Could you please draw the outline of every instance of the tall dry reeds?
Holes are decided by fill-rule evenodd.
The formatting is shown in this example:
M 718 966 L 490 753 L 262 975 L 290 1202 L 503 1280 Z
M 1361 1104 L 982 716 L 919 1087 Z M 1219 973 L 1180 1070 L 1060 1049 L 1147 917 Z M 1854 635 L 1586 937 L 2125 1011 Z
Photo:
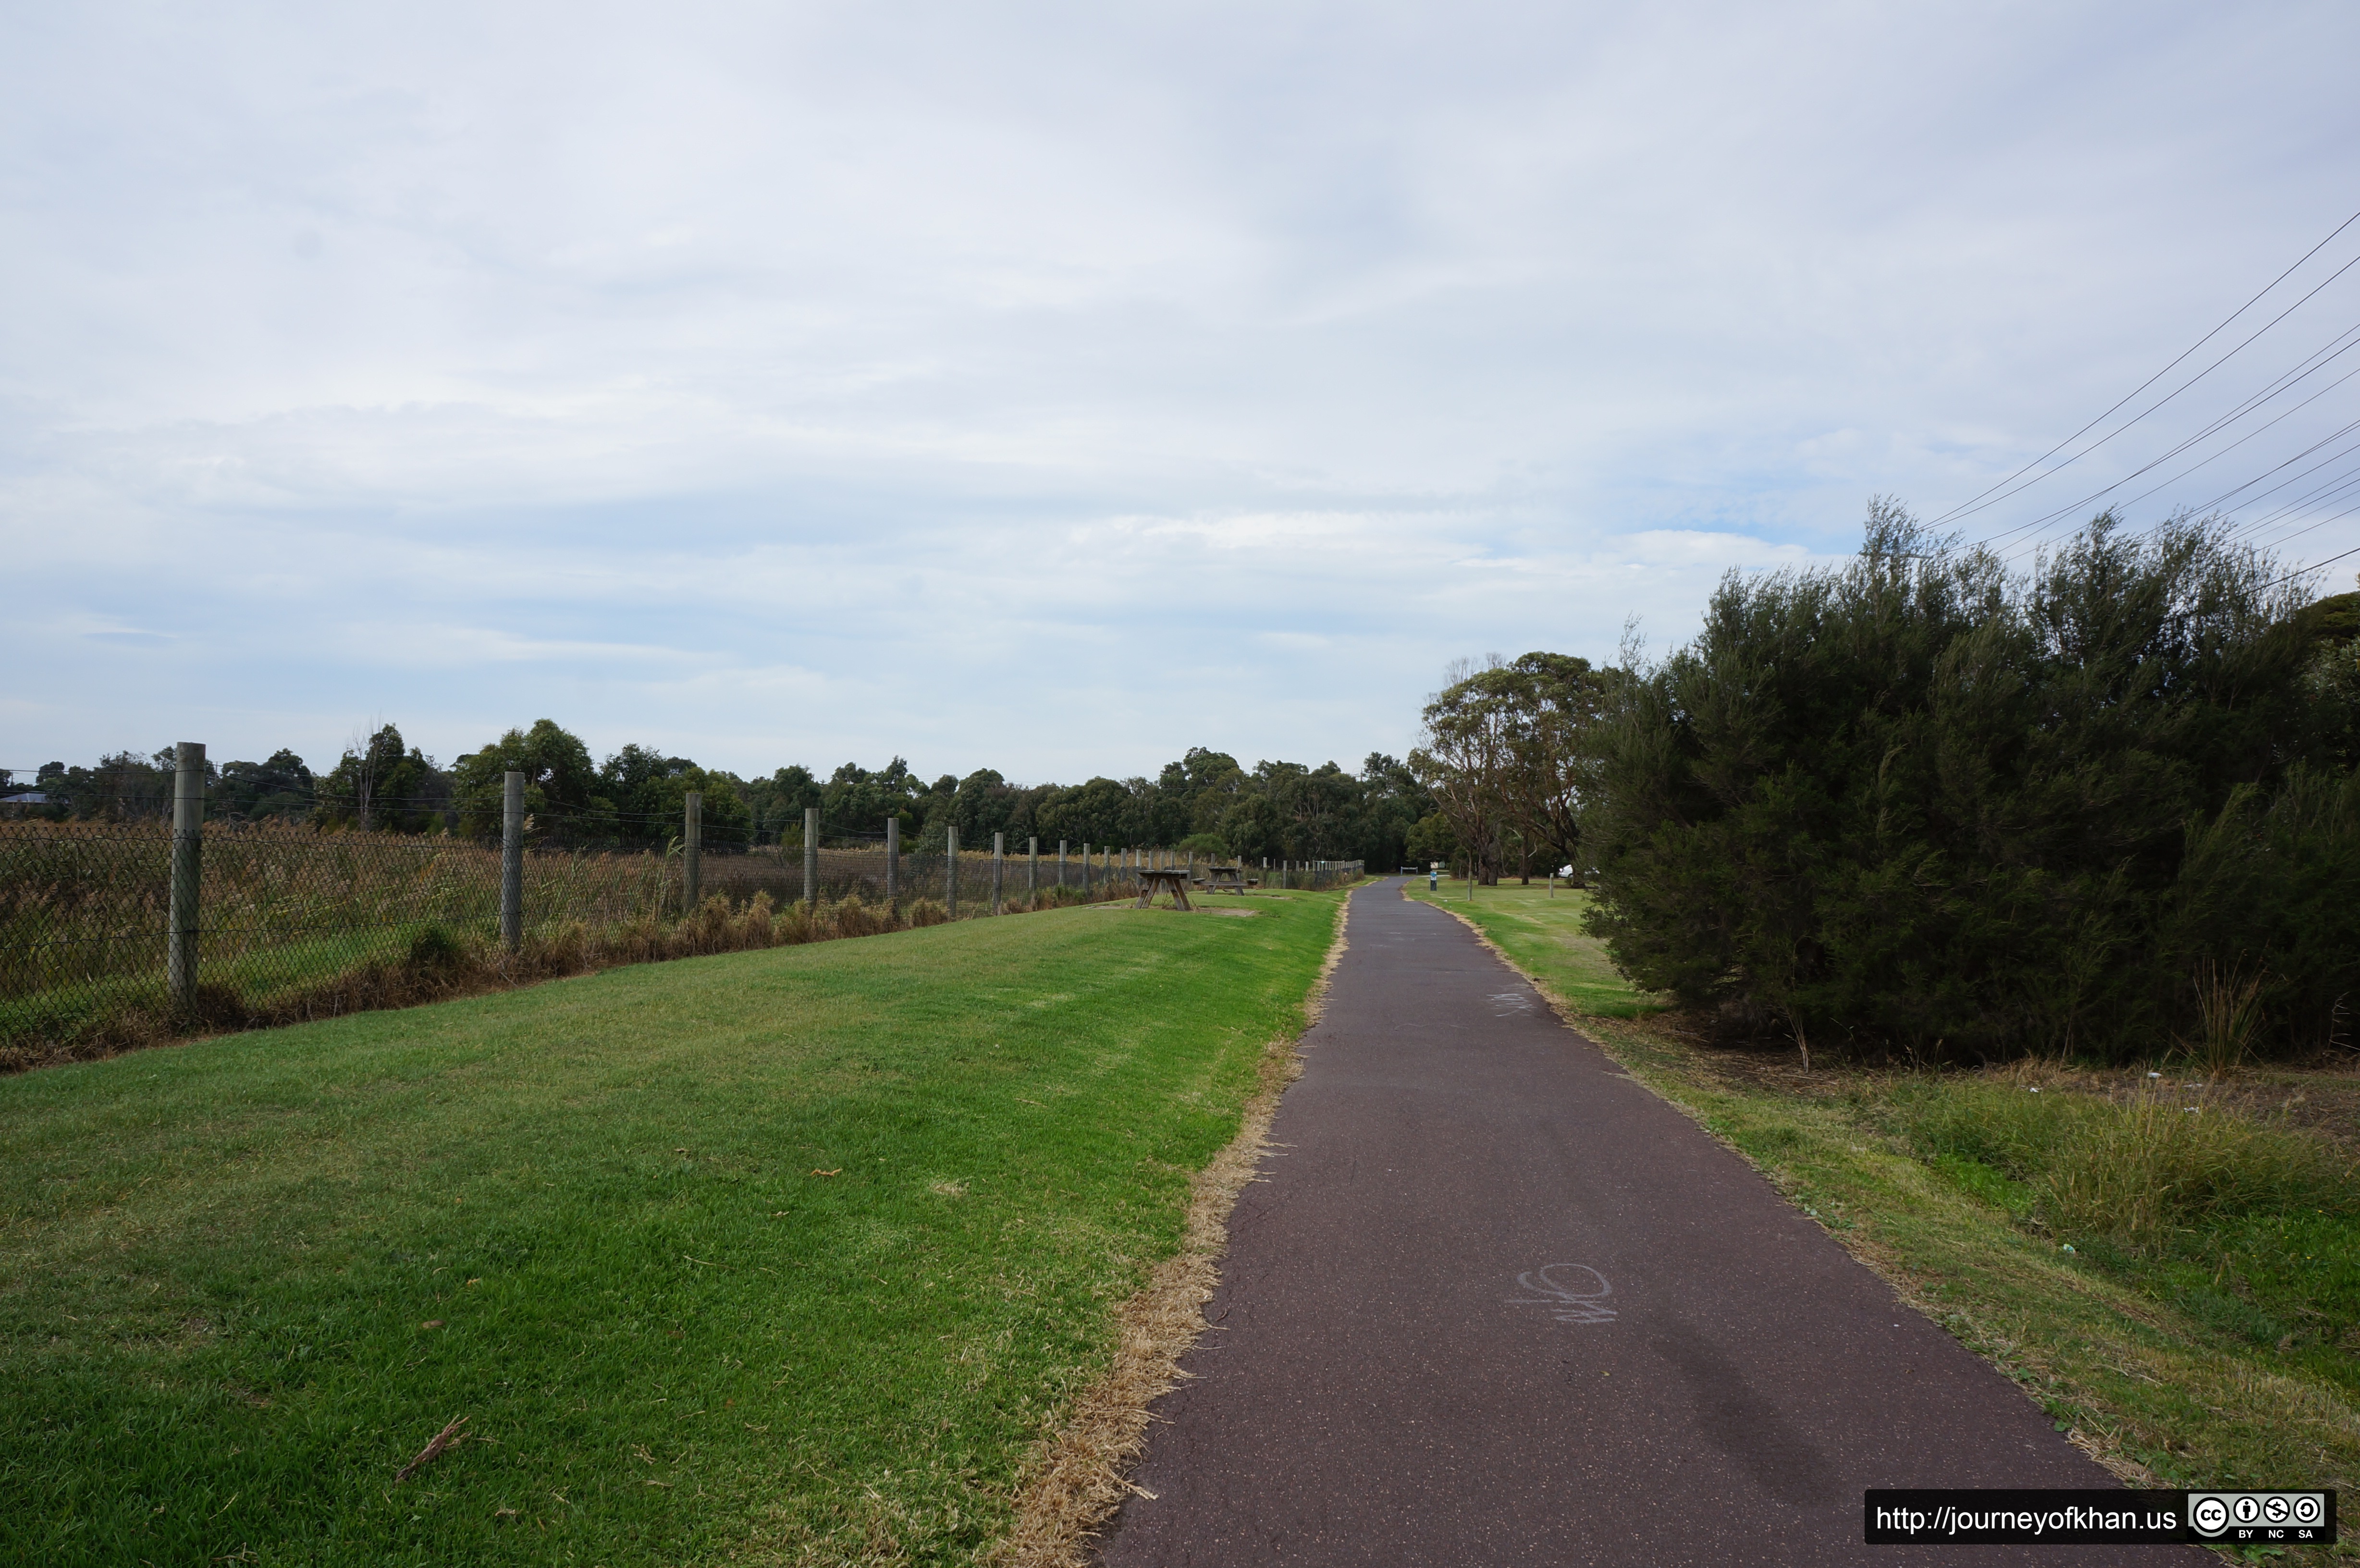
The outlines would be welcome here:
M 2167 1079 L 2151 1079 L 2088 1118 L 2075 1136 L 2063 1141 L 2045 1175 L 2045 1208 L 2053 1229 L 2101 1234 L 2142 1250 L 2163 1250 L 2177 1237 L 2235 1215 L 2350 1205 L 2352 1172 L 2322 1141 L 2227 1109 Z
M 2183 1238 L 2240 1215 L 2314 1209 L 2348 1213 L 2357 1202 L 2351 1162 L 2322 1138 L 2244 1114 L 2211 1100 L 2209 1083 L 2158 1074 L 2106 1096 L 2028 1082 L 2030 1072 L 1996 1081 L 1928 1080 L 1896 1095 L 1904 1132 L 1922 1154 L 1971 1160 L 2027 1185 L 2037 1219 L 2060 1238 L 2097 1236 L 2141 1251 L 2166 1251 Z
M 2263 1022 L 2261 1001 L 2267 975 L 2258 970 L 2247 974 L 2242 964 L 2225 966 L 2208 957 L 2199 964 L 2194 976 L 2196 1039 L 2180 1042 L 2181 1057 L 2210 1081 L 2219 1082 L 2242 1067 L 2248 1059 Z

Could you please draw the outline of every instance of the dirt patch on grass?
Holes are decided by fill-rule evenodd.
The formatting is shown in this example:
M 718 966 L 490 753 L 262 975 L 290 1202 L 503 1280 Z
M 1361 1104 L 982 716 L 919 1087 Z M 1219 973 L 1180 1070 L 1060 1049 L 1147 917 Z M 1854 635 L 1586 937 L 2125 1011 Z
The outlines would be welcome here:
M 1150 1403 L 1182 1380 L 1178 1361 L 1207 1327 L 1202 1310 L 1217 1285 L 1228 1220 L 1244 1186 L 1254 1180 L 1280 1096 L 1303 1068 L 1295 1037 L 1273 1040 L 1263 1048 L 1256 1093 L 1248 1100 L 1238 1135 L 1194 1179 L 1183 1245 L 1117 1312 L 1118 1346 L 1107 1374 L 1077 1399 L 1064 1427 L 1044 1446 L 1020 1491 L 1014 1525 L 984 1560 L 1001 1568 L 1083 1568 L 1093 1535 L 1135 1486 L 1126 1474 L 1143 1450 Z M 1335 967 L 1346 950 L 1348 903 L 1338 903 L 1335 937 L 1305 1005 L 1306 1029 L 1319 1017 Z

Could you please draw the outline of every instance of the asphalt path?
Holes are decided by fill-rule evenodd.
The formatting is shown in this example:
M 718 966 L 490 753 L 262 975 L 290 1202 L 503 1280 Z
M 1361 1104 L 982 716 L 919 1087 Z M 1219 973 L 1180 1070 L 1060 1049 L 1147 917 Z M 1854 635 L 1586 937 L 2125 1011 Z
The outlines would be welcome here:
M 1787 1564 L 1855 1563 L 2195 1564 L 2196 1548 L 1864 1546 L 1863 1490 L 1881 1486 L 2110 1486 L 2117 1484 L 2008 1381 L 1916 1312 L 1741 1160 L 1620 1070 L 1456 920 L 1386 882 L 1352 895 L 1348 944 L 1321 1020 L 1305 1038 L 1306 1072 L 1283 1098 L 1261 1177 L 1238 1204 L 1207 1334 L 1183 1362 L 1190 1378 L 1157 1404 L 1137 1486 L 1100 1548 L 1108 1568 L 1303 1564 Z

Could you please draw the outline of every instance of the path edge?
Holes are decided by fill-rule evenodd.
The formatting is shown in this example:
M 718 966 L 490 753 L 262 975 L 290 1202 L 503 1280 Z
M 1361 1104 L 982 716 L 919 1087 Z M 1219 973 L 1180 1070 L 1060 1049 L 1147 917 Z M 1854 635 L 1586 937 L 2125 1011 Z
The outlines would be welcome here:
M 1259 1059 L 1257 1088 L 1245 1103 L 1237 1136 L 1193 1176 L 1180 1250 L 1153 1268 L 1146 1284 L 1115 1310 L 1117 1347 L 1109 1369 L 1074 1400 L 1064 1424 L 1035 1452 L 1019 1490 L 1014 1520 L 1006 1534 L 979 1560 L 994 1568 L 1087 1568 L 1098 1531 L 1130 1493 L 1153 1497 L 1128 1476 L 1144 1449 L 1150 1404 L 1186 1377 L 1177 1364 L 1207 1327 L 1202 1310 L 1219 1280 L 1218 1263 L 1226 1249 L 1228 1222 L 1241 1192 L 1256 1176 L 1280 1097 L 1304 1070 L 1300 1041 L 1320 1019 L 1335 972 L 1347 949 L 1350 888 L 1338 903 L 1333 938 L 1304 1001 L 1302 1029 L 1266 1041 Z

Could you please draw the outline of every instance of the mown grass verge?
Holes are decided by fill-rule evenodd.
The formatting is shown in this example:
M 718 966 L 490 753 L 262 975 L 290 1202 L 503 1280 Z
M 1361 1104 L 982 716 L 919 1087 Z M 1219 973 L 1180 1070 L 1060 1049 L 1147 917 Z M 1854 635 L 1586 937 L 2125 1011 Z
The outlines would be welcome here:
M 1579 927 L 1582 896 L 1503 887 L 1466 900 L 1463 886 L 1433 900 L 1471 920 L 1632 1072 L 1739 1151 L 1909 1301 L 2024 1386 L 2078 1442 L 2129 1479 L 2163 1486 L 2353 1486 L 2360 1466 L 2360 1150 L 2345 1139 L 2360 1084 L 2349 1071 L 2274 1071 L 2201 1090 L 2183 1073 L 2081 1070 L 2049 1062 L 1984 1073 L 1866 1072 L 1717 1045 L 1625 988 L 1613 995 L 1611 964 Z
M 1252 898 L 1251 920 L 1086 909 L 617 970 L 508 994 L 217 1039 L 0 1081 L 0 1559 L 49 1563 L 968 1562 L 1000 1537 L 1025 1465 L 1109 1358 L 1114 1309 L 1179 1242 L 1191 1174 L 1235 1134 L 1267 1040 L 1295 1032 L 1335 924 L 1336 895 Z M 458 1439 L 404 1482 L 395 1475 L 459 1416 Z

